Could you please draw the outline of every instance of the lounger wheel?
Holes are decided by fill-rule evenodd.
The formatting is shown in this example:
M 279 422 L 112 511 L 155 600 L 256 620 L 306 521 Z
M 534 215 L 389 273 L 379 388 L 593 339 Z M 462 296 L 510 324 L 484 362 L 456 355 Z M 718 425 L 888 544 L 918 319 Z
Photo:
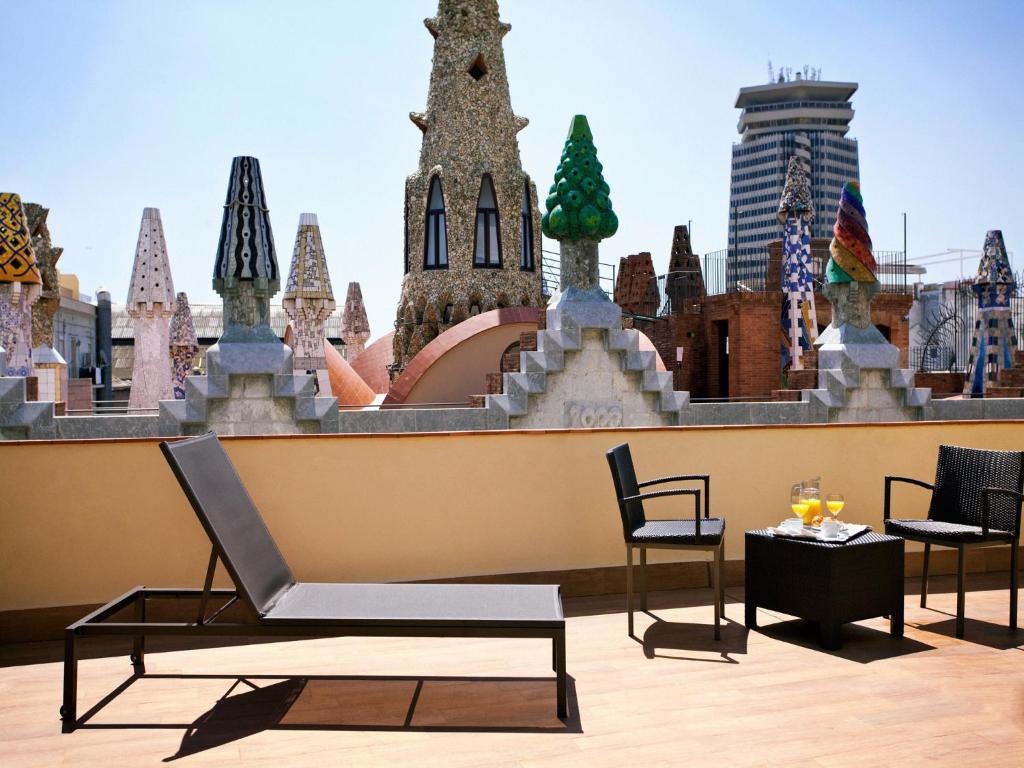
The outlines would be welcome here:
M 66 721 L 71 719 L 69 713 L 68 708 L 62 705 L 59 710 L 60 719 Z
M 130 661 L 134 666 L 138 666 L 141 662 L 139 655 L 132 653 L 129 657 Z

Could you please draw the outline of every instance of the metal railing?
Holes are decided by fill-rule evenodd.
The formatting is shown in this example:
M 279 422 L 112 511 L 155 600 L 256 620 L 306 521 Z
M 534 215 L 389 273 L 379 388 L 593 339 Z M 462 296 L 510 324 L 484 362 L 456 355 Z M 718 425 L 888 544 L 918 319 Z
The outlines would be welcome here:
M 909 362 L 912 368 L 919 372 L 963 372 L 971 355 L 975 324 L 978 316 L 978 299 L 973 290 L 974 280 L 962 280 L 956 282 L 951 288 L 942 292 L 938 309 L 925 320 L 925 343 L 909 347 Z M 1021 289 L 1024 272 L 1016 276 L 1018 289 L 1010 299 L 1010 310 L 1013 327 L 1017 329 L 1018 349 L 1024 349 L 1024 338 L 1020 332 L 1024 324 L 1024 294 Z
M 542 292 L 545 297 L 549 297 L 558 291 L 560 286 L 560 254 L 554 251 L 542 250 L 545 257 L 542 262 L 541 272 L 542 286 Z M 599 262 L 599 278 L 600 286 L 610 298 L 614 298 L 614 293 L 617 265 L 603 262 Z

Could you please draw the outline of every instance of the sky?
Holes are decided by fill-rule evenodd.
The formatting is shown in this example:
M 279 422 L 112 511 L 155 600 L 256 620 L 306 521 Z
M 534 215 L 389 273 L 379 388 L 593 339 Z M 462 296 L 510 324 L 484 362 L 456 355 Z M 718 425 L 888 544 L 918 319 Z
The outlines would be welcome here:
M 231 158 L 250 154 L 260 158 L 281 270 L 288 269 L 300 212 L 317 212 L 338 305 L 349 281 L 360 281 L 374 339 L 392 330 L 402 280 L 404 179 L 417 167 L 421 134 L 406 116 L 426 106 L 433 41 L 421 21 L 436 12 L 436 0 L 326 1 L 0 0 L 8 73 L 0 188 L 47 206 L 53 243 L 64 248 L 59 269 L 79 275 L 84 294 L 104 285 L 117 303 L 125 300 L 143 207 L 161 209 L 176 290 L 187 291 L 192 303 L 218 302 L 210 282 Z M 730 158 L 739 112 L 734 106 L 738 88 L 768 82 L 768 65 L 821 68 L 823 80 L 857 81 L 851 136 L 859 140 L 862 192 L 876 249 L 902 249 L 904 211 L 907 215 L 909 260 L 930 264 L 926 282 L 958 277 L 961 263 L 926 257 L 950 248 L 979 250 L 987 229 L 1002 228 L 1016 270 L 1024 268 L 1022 205 L 1024 98 L 1024 3 L 1008 2 L 690 2 L 679 0 L 504 0 L 505 55 L 513 109 L 531 122 L 518 136 L 524 170 L 538 182 L 542 202 L 573 114 L 588 115 L 620 225 L 617 235 L 601 243 L 601 262 L 615 263 L 624 255 L 650 250 L 659 272 L 667 268 L 673 226 L 692 222 L 694 250 L 702 253 L 726 247 Z M 976 270 L 977 254 L 966 254 L 965 273 Z

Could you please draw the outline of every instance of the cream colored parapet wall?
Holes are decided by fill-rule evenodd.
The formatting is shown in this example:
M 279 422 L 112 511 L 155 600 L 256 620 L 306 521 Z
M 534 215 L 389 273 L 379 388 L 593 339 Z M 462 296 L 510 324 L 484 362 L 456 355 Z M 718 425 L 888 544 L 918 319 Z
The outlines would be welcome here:
M 681 473 L 710 473 L 712 513 L 728 519 L 727 556 L 742 558 L 743 532 L 787 517 L 791 483 L 820 473 L 824 491 L 842 491 L 848 500 L 844 518 L 881 527 L 884 474 L 895 474 L 931 480 L 940 443 L 1008 450 L 1024 448 L 1024 425 L 1020 421 L 748 427 L 705 427 L 578 431 L 511 431 L 461 434 L 331 435 L 225 439 L 225 445 L 298 580 L 396 581 L 621 565 L 624 559 L 621 527 L 604 451 L 628 440 L 642 479 Z M 6 481 L 0 501 L 0 611 L 105 602 L 135 585 L 201 587 L 210 545 L 153 440 L 109 441 L 0 443 L 0 462 Z M 927 493 L 911 488 L 894 490 L 894 501 L 903 515 L 924 514 Z M 653 516 L 690 516 L 693 501 L 673 499 L 649 508 Z

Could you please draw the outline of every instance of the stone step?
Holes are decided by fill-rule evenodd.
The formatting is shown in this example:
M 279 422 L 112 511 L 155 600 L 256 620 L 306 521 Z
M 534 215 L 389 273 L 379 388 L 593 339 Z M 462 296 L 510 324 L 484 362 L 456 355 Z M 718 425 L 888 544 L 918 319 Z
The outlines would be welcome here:
M 1019 398 L 1024 397 L 1024 387 L 1014 387 L 990 386 L 985 389 L 985 398 Z
M 1000 387 L 1024 387 L 1024 367 L 1019 368 L 1005 369 L 1000 370 L 997 377 L 997 385 Z

